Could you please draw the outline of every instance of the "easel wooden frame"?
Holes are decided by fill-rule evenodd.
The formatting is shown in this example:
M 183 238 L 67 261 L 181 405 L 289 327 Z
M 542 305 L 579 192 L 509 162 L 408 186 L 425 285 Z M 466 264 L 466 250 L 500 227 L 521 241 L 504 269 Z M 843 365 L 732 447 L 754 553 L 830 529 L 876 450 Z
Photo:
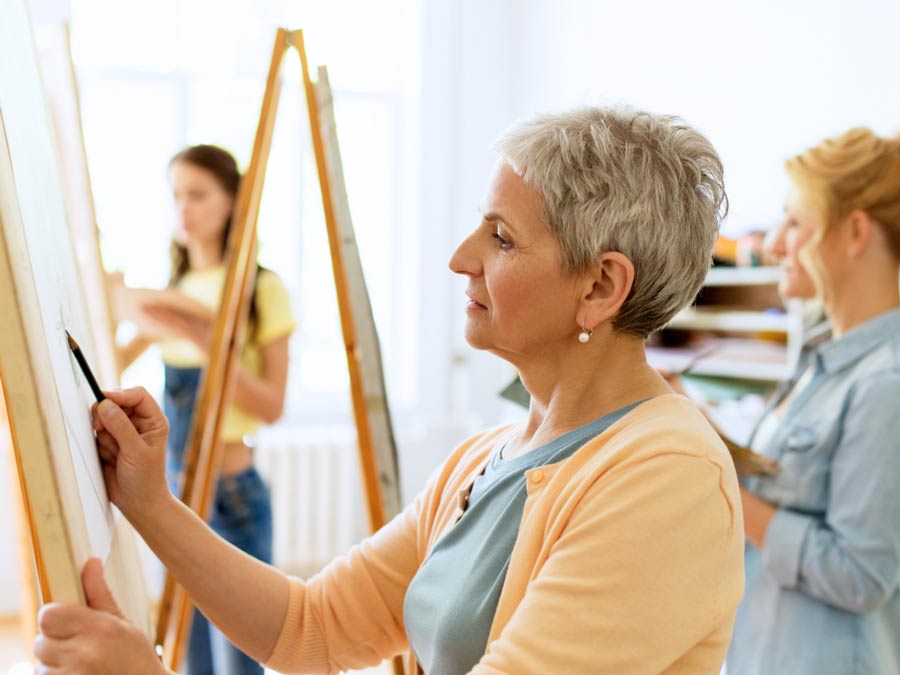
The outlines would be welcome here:
M 219 314 L 215 323 L 209 365 L 204 374 L 185 455 L 184 480 L 180 497 L 186 504 L 206 519 L 213 501 L 223 449 L 219 436 L 221 423 L 232 397 L 239 350 L 243 342 L 256 268 L 256 224 L 281 87 L 281 72 L 287 52 L 294 46 L 300 57 L 312 138 L 323 205 L 348 366 L 361 469 L 370 529 L 374 532 L 400 511 L 401 504 L 396 454 L 385 393 L 378 344 L 351 223 L 333 117 L 331 93 L 325 70 L 320 68 L 318 85 L 311 80 L 302 31 L 289 31 L 282 28 L 277 30 L 252 156 L 236 200 L 234 226 L 229 243 L 228 268 Z M 157 627 L 157 647 L 169 668 L 176 669 L 183 662 L 192 608 L 186 594 L 167 573 Z M 394 660 L 395 673 L 403 673 L 400 658 Z M 348 279 L 348 258 L 355 274 Z

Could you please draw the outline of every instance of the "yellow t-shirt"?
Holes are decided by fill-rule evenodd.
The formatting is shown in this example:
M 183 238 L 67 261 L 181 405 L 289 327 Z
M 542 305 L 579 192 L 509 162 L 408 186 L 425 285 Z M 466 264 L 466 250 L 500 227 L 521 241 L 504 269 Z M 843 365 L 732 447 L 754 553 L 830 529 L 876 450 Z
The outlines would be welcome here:
M 260 347 L 274 340 L 290 334 L 296 325 L 292 312 L 288 290 L 279 277 L 271 270 L 262 270 L 257 277 L 255 293 L 256 309 L 255 329 L 249 327 L 247 340 L 241 354 L 241 366 L 252 374 L 259 375 L 262 371 L 262 359 Z M 187 296 L 213 309 L 219 306 L 227 269 L 223 264 L 199 271 L 188 271 L 176 286 Z M 194 343 L 186 339 L 170 339 L 159 342 L 163 361 L 168 365 L 184 368 L 204 367 L 208 358 Z M 263 424 L 262 420 L 252 415 L 234 403 L 229 408 L 224 419 L 221 437 L 224 442 L 240 441 L 247 435 L 256 432 Z

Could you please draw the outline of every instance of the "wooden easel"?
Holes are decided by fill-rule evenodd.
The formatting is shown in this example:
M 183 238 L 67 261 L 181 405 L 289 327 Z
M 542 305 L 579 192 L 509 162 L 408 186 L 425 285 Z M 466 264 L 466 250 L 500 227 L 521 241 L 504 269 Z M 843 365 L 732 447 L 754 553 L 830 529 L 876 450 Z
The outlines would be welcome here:
M 400 511 L 401 505 L 396 455 L 385 393 L 378 344 L 351 223 L 333 117 L 331 93 L 324 68 L 319 70 L 319 82 L 314 84 L 310 76 L 302 31 L 277 30 L 251 159 L 236 199 L 234 225 L 228 246 L 228 267 L 219 314 L 214 326 L 209 364 L 204 374 L 185 453 L 182 501 L 206 519 L 214 499 L 223 448 L 219 435 L 222 419 L 232 398 L 238 356 L 243 343 L 256 269 L 256 225 L 280 91 L 282 68 L 287 52 L 294 46 L 300 57 L 311 131 L 322 198 L 350 380 L 352 401 L 370 530 L 374 532 Z M 187 595 L 167 573 L 157 625 L 157 649 L 170 669 L 177 669 L 183 661 L 192 609 Z M 395 673 L 403 674 L 400 658 L 394 660 Z

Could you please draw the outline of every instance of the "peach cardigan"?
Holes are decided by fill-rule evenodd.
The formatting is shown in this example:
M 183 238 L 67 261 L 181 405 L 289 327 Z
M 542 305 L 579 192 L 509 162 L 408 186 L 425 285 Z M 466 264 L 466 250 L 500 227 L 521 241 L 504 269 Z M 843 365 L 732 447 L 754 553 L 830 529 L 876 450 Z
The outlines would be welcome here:
M 472 675 L 625 674 L 718 674 L 723 663 L 743 589 L 743 524 L 737 479 L 728 452 L 692 402 L 673 393 L 643 402 L 565 461 L 527 471 L 527 501 L 486 650 Z M 432 547 L 462 514 L 461 504 L 494 448 L 512 431 L 507 427 L 483 433 L 459 445 L 410 506 L 379 531 L 307 582 L 292 578 L 288 613 L 267 666 L 286 673 L 330 673 L 371 666 L 408 649 L 402 610 L 406 588 Z M 408 655 L 408 673 L 418 672 L 414 659 Z

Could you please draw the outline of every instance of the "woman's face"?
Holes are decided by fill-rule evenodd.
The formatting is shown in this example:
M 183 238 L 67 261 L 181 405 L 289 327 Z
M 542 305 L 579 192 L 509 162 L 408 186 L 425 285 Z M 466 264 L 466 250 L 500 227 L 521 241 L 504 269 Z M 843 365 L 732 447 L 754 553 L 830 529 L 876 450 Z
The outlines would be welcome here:
M 192 243 L 205 243 L 221 241 L 226 223 L 232 212 L 233 198 L 221 185 L 212 173 L 204 169 L 185 162 L 175 162 L 168 171 L 178 221 L 174 239 L 183 246 Z
M 450 270 L 468 277 L 465 337 L 474 348 L 488 350 L 515 363 L 519 355 L 531 353 L 551 353 L 555 346 L 575 341 L 578 330 L 576 319 L 580 288 L 577 278 L 564 275 L 561 266 L 562 255 L 560 247 L 543 219 L 543 207 L 538 193 L 525 184 L 507 163 L 502 162 L 497 166 L 490 182 L 478 226 L 458 247 L 449 261 Z
M 786 298 L 812 299 L 817 295 L 816 287 L 801 253 L 806 245 L 813 240 L 817 233 L 823 226 L 815 212 L 805 204 L 796 190 L 791 193 L 785 206 L 785 217 L 769 239 L 766 248 L 771 255 L 778 259 L 782 274 L 779 284 L 779 293 Z

